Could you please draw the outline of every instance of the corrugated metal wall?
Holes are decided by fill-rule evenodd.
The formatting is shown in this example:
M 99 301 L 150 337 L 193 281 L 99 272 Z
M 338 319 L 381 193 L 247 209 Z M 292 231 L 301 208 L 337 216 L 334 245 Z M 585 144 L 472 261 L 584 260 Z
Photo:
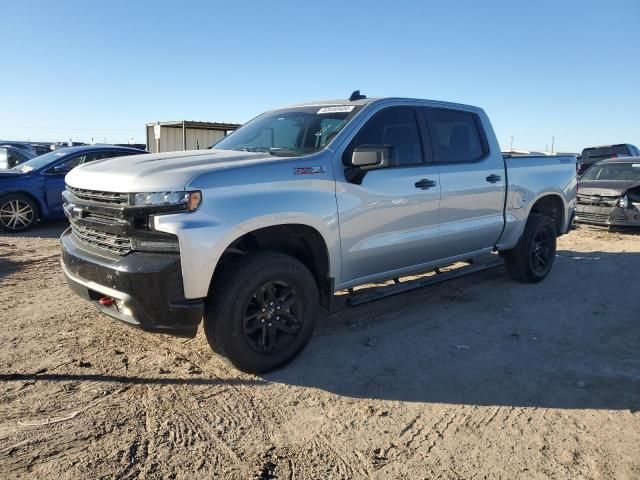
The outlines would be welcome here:
M 226 131 L 200 128 L 186 128 L 186 150 L 205 149 L 226 135 Z M 181 126 L 162 126 L 160 138 L 160 152 L 180 151 L 183 150 L 183 132 Z M 155 136 L 154 135 L 154 126 L 147 126 L 148 150 L 153 153 L 157 153 Z
M 197 149 L 195 148 L 203 149 L 207 148 L 220 139 L 225 136 L 226 131 L 216 130 L 211 130 L 191 128 L 186 128 L 186 134 L 187 138 L 186 147 L 187 150 Z

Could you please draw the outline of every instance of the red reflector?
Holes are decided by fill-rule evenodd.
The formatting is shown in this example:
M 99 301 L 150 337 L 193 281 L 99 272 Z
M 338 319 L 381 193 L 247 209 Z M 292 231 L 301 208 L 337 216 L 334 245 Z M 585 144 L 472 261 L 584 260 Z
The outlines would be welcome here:
M 115 300 L 111 297 L 108 297 L 106 296 L 99 299 L 99 304 L 105 306 L 110 306 L 114 304 Z

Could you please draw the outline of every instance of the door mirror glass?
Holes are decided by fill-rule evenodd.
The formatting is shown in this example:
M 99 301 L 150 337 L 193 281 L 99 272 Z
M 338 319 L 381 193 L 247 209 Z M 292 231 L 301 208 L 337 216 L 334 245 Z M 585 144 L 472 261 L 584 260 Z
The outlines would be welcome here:
M 386 146 L 361 146 L 353 150 L 351 158 L 351 166 L 367 169 L 389 165 L 390 151 L 390 147 Z

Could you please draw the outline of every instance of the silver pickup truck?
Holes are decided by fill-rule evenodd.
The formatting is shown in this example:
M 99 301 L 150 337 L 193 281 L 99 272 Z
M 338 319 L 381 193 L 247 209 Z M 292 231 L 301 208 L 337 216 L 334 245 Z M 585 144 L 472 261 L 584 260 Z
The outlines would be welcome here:
M 576 205 L 576 158 L 559 156 L 504 158 L 487 116 L 481 108 L 444 102 L 401 98 L 367 98 L 355 91 L 348 100 L 310 102 L 263 113 L 207 150 L 164 153 L 100 160 L 76 168 L 66 176 L 65 212 L 72 226 L 61 235 L 63 269 L 70 287 L 108 315 L 148 331 L 194 337 L 204 316 L 204 330 L 211 347 L 243 371 L 266 372 L 284 364 L 302 349 L 311 336 L 320 307 L 329 307 L 335 292 L 497 252 L 504 259 L 508 273 L 519 282 L 539 282 L 549 273 L 555 257 L 556 237 L 569 231 Z

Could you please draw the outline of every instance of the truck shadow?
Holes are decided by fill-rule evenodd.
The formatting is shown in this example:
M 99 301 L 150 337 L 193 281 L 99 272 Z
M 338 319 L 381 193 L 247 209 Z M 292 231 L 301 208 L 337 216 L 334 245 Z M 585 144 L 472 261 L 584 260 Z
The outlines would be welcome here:
M 413 402 L 542 407 L 574 409 L 583 408 L 640 410 L 640 321 L 640 298 L 633 288 L 639 285 L 640 253 L 575 252 L 559 251 L 553 271 L 543 283 L 526 285 L 515 283 L 508 279 L 502 267 L 339 312 L 321 322 L 316 336 L 301 356 L 288 366 L 263 378 L 269 381 L 321 389 L 343 396 Z

